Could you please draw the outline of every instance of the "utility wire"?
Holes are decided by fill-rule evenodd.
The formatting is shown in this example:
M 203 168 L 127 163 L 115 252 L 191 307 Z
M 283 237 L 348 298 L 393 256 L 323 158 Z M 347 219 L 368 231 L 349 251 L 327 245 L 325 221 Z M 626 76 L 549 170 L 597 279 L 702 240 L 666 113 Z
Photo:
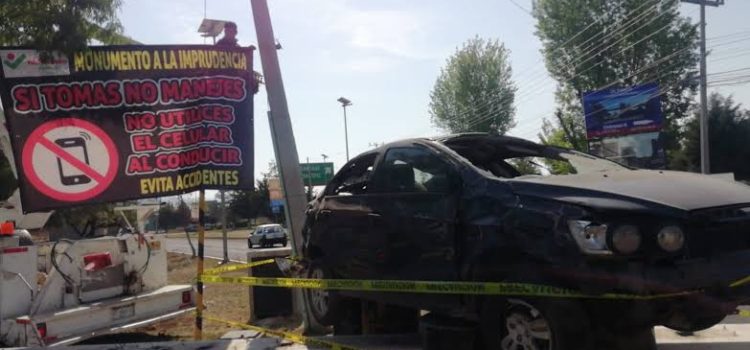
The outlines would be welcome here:
M 648 39 L 662 31 L 668 28 L 672 24 L 670 23 L 653 32 L 632 44 L 626 47 L 619 51 L 616 55 L 618 55 L 622 53 L 640 43 Z M 577 72 L 571 77 L 568 79 L 573 79 L 579 75 L 589 71 L 597 66 L 601 65 L 604 62 L 602 61 L 587 69 L 581 72 Z M 469 124 L 469 128 L 473 126 L 486 121 L 486 117 L 485 119 L 479 119 L 474 122 Z M 624 37 L 614 43 L 611 44 L 606 48 L 602 50 L 607 50 L 620 41 L 624 40 L 626 38 Z M 576 67 L 591 59 L 589 58 L 580 63 Z M 520 104 L 523 100 L 519 98 L 519 101 L 516 102 Z M 635 30 L 636 31 L 644 27 L 646 25 L 642 25 L 640 28 Z M 655 19 L 653 19 L 646 24 L 647 25 Z M 663 15 L 669 12 L 665 12 L 661 15 Z
M 653 11 L 656 7 L 650 8 L 635 16 L 629 16 L 648 5 L 658 5 L 659 0 L 652 3 L 647 2 L 631 12 L 621 20 L 608 28 L 617 27 L 617 29 L 611 31 L 603 30 L 590 37 L 583 43 L 576 46 L 577 49 L 591 42 L 577 57 L 571 57 L 570 60 L 579 59 L 604 46 L 608 37 L 612 37 L 630 28 L 646 15 Z M 659 18 L 670 13 L 669 11 L 663 11 L 662 13 L 629 33 L 624 34 L 624 36 L 605 48 L 598 51 L 594 56 L 610 48 L 621 41 L 631 34 L 643 28 Z M 600 22 L 598 18 L 562 44 L 551 50 L 551 52 L 562 50 L 576 38 L 584 33 L 594 25 Z M 498 103 L 498 101 L 491 101 L 493 102 L 472 106 L 471 110 L 464 111 L 457 114 L 459 116 L 470 113 L 475 114 L 478 112 L 487 111 L 487 105 Z M 661 28 L 647 37 L 635 43 L 630 45 L 618 53 L 619 54 L 669 27 L 666 26 Z M 529 88 L 529 92 L 526 95 L 522 94 L 513 97 L 518 99 L 517 103 L 521 102 L 523 98 L 536 93 L 533 89 Z M 471 125 L 488 120 L 492 117 L 485 117 L 484 120 L 479 119 L 475 119 Z M 602 35 L 602 42 L 596 43 L 592 42 Z M 588 59 L 575 65 L 576 68 L 591 59 Z M 593 66 L 583 72 L 578 72 L 574 77 L 593 68 Z M 736 35 L 735 32 L 729 35 Z M 711 39 L 718 39 L 718 36 Z M 543 80 L 548 79 L 544 76 Z M 501 100 L 500 103 L 506 102 Z
M 645 37 L 626 47 L 617 53 L 618 55 L 655 35 L 671 26 L 671 22 L 656 31 L 651 33 Z M 576 69 L 600 53 L 609 49 L 623 40 L 632 33 L 625 34 L 625 35 L 610 45 L 575 65 L 574 69 Z M 585 73 L 605 62 L 602 61 L 580 72 L 573 72 L 573 75 L 567 79 L 573 79 L 581 74 Z M 535 94 L 539 94 L 529 87 L 529 91 L 526 95 L 519 96 L 518 104 L 525 101 L 523 97 L 533 96 Z M 640 30 L 658 18 L 668 13 L 669 12 L 665 12 L 660 15 L 652 19 L 645 24 L 634 30 L 633 32 Z M 461 116 L 472 113 L 476 110 L 476 107 L 484 108 L 485 107 L 480 105 L 478 106 L 473 106 L 472 111 L 465 111 L 457 116 Z M 488 101 L 484 104 L 492 104 L 496 101 Z M 469 126 L 470 128 L 478 123 L 470 123 Z M 535 89 L 539 87 L 535 85 Z M 602 47 L 600 45 L 596 47 Z
M 528 14 L 533 17 L 533 13 L 528 9 L 518 3 L 514 0 L 509 0 L 511 3 L 524 12 Z

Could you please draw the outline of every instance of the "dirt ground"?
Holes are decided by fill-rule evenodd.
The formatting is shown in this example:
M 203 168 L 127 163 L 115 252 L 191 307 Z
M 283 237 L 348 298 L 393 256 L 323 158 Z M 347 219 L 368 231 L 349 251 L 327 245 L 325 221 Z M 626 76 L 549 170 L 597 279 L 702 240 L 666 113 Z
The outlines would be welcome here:
M 250 314 L 248 287 L 240 285 L 210 284 L 205 287 L 204 295 L 206 308 L 205 315 L 235 322 L 247 323 Z M 135 329 L 125 334 L 118 334 L 115 342 L 144 341 L 141 339 L 175 340 L 193 340 L 194 320 L 194 313 L 189 313 L 176 318 Z M 168 253 L 168 279 L 170 284 L 193 284 L 196 272 L 197 258 L 193 258 L 188 255 Z M 256 321 L 252 324 L 279 330 L 292 330 L 299 331 L 300 321 L 292 318 L 273 318 Z M 225 324 L 204 320 L 203 333 L 203 340 L 217 339 L 227 332 L 236 328 Z M 206 269 L 218 266 L 218 260 L 206 259 L 205 264 Z M 226 276 L 242 276 L 247 274 L 245 270 L 222 274 Z M 96 338 L 86 343 L 101 343 Z M 113 340 L 100 336 L 109 342 Z

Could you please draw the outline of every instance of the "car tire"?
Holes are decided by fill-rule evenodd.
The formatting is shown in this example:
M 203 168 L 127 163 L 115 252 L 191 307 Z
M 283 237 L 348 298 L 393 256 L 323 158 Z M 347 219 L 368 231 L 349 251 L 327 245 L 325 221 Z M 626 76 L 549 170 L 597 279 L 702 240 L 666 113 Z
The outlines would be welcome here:
M 288 239 L 286 238 L 285 238 L 281 241 L 282 247 L 286 247 L 288 243 Z
M 253 245 L 251 241 L 248 241 L 248 249 L 253 249 Z
M 308 309 L 315 320 L 322 325 L 327 326 L 331 326 L 337 323 L 341 319 L 343 312 L 344 299 L 340 296 L 338 292 L 334 290 L 316 289 L 305 289 L 305 297 Z M 333 276 L 330 270 L 322 265 L 319 261 L 313 261 L 309 266 L 307 273 L 307 277 L 311 279 L 331 279 Z
M 712 327 L 721 322 L 727 315 L 721 314 L 717 314 L 715 315 L 692 315 L 670 320 L 664 323 L 664 326 L 670 329 L 680 332 L 695 332 L 704 330 Z
M 634 328 L 621 327 L 619 328 L 608 328 L 605 326 L 598 329 L 596 333 L 595 348 L 598 349 L 623 350 L 629 350 L 633 349 L 642 350 L 657 350 L 656 340 L 653 327 L 647 327 L 641 326 Z
M 514 350 L 518 348 L 529 348 L 545 350 L 591 349 L 592 337 L 588 334 L 590 330 L 588 319 L 581 305 L 575 302 L 562 300 L 512 299 L 491 298 L 485 301 L 480 314 L 480 329 L 483 348 L 490 349 Z
M 266 248 L 268 244 L 264 236 L 263 239 L 262 237 L 259 244 L 261 248 Z

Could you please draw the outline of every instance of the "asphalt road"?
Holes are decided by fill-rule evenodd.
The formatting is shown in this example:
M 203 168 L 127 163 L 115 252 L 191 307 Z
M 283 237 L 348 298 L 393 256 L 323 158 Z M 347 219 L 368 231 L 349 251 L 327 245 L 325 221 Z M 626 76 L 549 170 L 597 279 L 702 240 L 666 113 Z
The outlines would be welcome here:
M 729 316 L 720 324 L 712 328 L 687 337 L 681 336 L 670 330 L 663 327 L 657 327 L 655 330 L 660 350 L 745 350 L 750 349 L 750 317 Z M 246 261 L 246 257 L 249 250 L 245 239 L 228 239 L 228 255 L 231 260 Z M 223 254 L 222 239 L 206 239 L 204 244 L 206 257 L 222 259 Z M 167 251 L 191 254 L 190 246 L 186 238 L 166 238 Z M 197 237 L 191 235 L 192 240 L 197 250 Z M 277 243 L 276 247 L 281 247 Z M 253 248 L 256 250 L 261 248 Z
M 246 239 L 228 239 L 228 255 L 230 260 L 242 261 L 246 261 L 248 249 Z M 223 259 L 223 247 L 221 239 L 205 239 L 204 248 L 204 256 L 208 258 L 212 258 Z M 192 254 L 191 248 L 186 238 L 166 238 L 167 250 L 170 252 L 174 252 L 186 254 Z M 191 233 L 191 242 L 197 251 L 197 236 Z M 276 244 L 275 247 L 281 247 L 281 244 Z M 260 249 L 257 245 L 254 250 Z

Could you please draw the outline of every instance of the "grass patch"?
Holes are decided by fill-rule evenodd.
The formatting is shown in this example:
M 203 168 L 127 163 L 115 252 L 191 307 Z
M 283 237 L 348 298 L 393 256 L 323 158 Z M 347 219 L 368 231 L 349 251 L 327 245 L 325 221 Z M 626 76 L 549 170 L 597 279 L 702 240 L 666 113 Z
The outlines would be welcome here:
M 247 323 L 250 315 L 249 292 L 248 287 L 243 285 L 213 284 L 207 284 L 204 290 L 204 303 L 206 307 L 204 313 L 208 316 L 241 323 Z M 164 337 L 176 340 L 192 340 L 195 318 L 192 312 L 179 317 L 135 329 L 130 333 L 136 333 L 140 336 Z M 196 275 L 197 267 L 197 259 L 185 254 L 168 253 L 168 283 L 173 284 L 192 284 Z M 281 330 L 291 330 L 301 333 L 300 320 L 289 317 L 276 317 L 257 321 L 254 325 Z M 203 325 L 203 339 L 207 340 L 220 338 L 224 333 L 237 329 L 227 324 L 204 320 Z M 205 269 L 217 267 L 219 260 L 204 259 Z M 221 274 L 225 276 L 246 276 L 246 270 Z
M 247 239 L 248 234 L 250 233 L 250 229 L 243 229 L 239 230 L 228 231 L 227 235 L 229 239 Z M 222 230 L 210 230 L 206 231 L 204 235 L 206 239 L 222 239 Z M 174 232 L 170 233 L 164 234 L 165 237 L 170 238 L 185 238 L 185 232 Z M 190 232 L 191 237 L 198 237 L 197 232 Z

